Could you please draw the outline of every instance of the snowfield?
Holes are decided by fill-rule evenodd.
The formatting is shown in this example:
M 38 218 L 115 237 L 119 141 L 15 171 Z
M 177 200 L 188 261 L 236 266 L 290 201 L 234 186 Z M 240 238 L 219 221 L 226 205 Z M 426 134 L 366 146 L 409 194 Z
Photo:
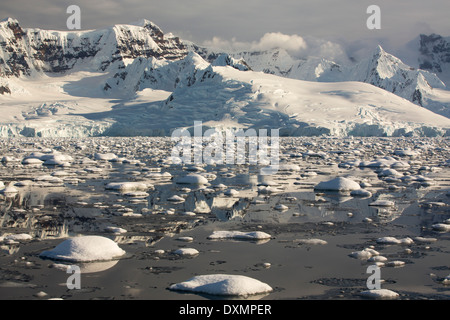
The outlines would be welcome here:
M 279 129 L 282 136 L 445 136 L 450 134 L 449 93 L 445 85 L 435 74 L 408 66 L 399 59 L 385 52 L 381 47 L 375 48 L 372 55 L 352 66 L 342 66 L 328 60 L 312 57 L 300 62 L 279 51 L 250 54 L 243 54 L 243 58 L 198 47 L 170 34 L 166 35 L 154 24 L 146 20 L 127 25 L 117 25 L 106 29 L 77 32 L 63 32 L 34 29 L 22 29 L 15 19 L 0 21 L 0 38 L 8 44 L 0 53 L 3 62 L 0 66 L 0 73 L 6 75 L 1 81 L 0 107 L 2 111 L 0 137 L 79 137 L 106 136 L 170 136 L 176 128 L 191 128 L 195 121 L 202 121 L 205 128 L 230 129 Z M 47 46 L 48 56 L 38 55 L 35 51 L 38 46 Z M 18 42 L 14 37 L 21 31 L 24 36 Z M 297 71 L 290 73 L 272 70 L 292 70 L 297 65 Z
M 443 136 L 450 128 L 450 120 L 384 90 L 362 82 L 321 83 L 290 79 L 252 71 L 240 71 L 230 67 L 210 66 L 194 73 L 199 79 L 189 86 L 179 86 L 171 93 L 147 89 L 119 104 L 103 93 L 90 94 L 88 89 L 85 97 L 71 96 L 64 85 L 60 87 L 62 78 L 45 79 L 43 88 L 39 79 L 27 84 L 29 90 L 34 87 L 32 95 L 0 96 L 0 102 L 4 116 L 0 124 L 0 135 L 4 137 L 17 136 L 64 137 L 155 135 L 170 135 L 175 128 L 192 128 L 195 121 L 202 121 L 205 128 L 212 127 L 221 129 L 280 129 L 280 135 L 301 136 L 402 136 L 406 135 L 429 136 Z M 73 81 L 88 85 L 84 73 L 77 79 L 72 76 Z M 36 111 L 56 106 L 52 112 Z

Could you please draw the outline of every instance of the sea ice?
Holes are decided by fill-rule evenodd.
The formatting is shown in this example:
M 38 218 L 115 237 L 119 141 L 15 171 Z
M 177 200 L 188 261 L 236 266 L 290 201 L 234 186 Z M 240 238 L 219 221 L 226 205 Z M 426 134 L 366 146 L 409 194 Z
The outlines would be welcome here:
M 202 275 L 196 276 L 184 282 L 174 284 L 169 287 L 170 290 L 181 291 L 188 291 L 198 293 L 204 293 L 213 295 L 236 296 L 251 295 L 271 292 L 273 289 L 267 284 L 252 278 L 240 275 L 214 274 L 209 275 Z
M 203 176 L 198 174 L 190 174 L 180 178 L 176 181 L 179 184 L 200 184 L 200 185 L 204 184 L 208 184 L 208 180 Z
M 51 250 L 42 252 L 39 257 L 52 259 L 79 262 L 84 262 L 108 260 L 112 260 L 124 255 L 125 251 L 120 248 L 115 242 L 108 238 L 100 236 L 80 236 L 78 237 L 71 238 L 64 241 Z
M 409 245 L 414 243 L 414 242 L 411 238 L 407 237 L 402 239 L 398 239 L 394 237 L 389 237 L 389 236 L 387 237 L 382 237 L 377 239 L 376 242 L 380 244 L 394 244 Z
M 360 185 L 356 182 L 350 179 L 343 177 L 337 177 L 331 180 L 321 182 L 314 187 L 315 190 L 332 191 L 350 191 L 357 190 L 361 188 Z
M 432 224 L 432 229 L 433 229 L 437 231 L 441 231 L 446 232 L 450 231 L 450 224 L 442 223 Z
M 320 239 L 298 239 L 296 240 L 299 244 L 316 245 L 323 245 L 327 244 L 327 241 Z
M 214 231 L 209 237 L 208 235 L 208 239 L 229 239 L 250 240 L 259 240 L 270 239 L 271 237 L 272 236 L 264 232 L 259 231 L 251 232 L 229 231 Z
M 372 290 L 367 290 L 360 293 L 363 297 L 374 299 L 394 299 L 399 297 L 399 294 L 391 290 L 385 289 L 370 289 Z
M 183 256 L 194 256 L 199 254 L 199 251 L 193 248 L 181 248 L 176 250 L 175 249 L 174 254 L 175 254 Z

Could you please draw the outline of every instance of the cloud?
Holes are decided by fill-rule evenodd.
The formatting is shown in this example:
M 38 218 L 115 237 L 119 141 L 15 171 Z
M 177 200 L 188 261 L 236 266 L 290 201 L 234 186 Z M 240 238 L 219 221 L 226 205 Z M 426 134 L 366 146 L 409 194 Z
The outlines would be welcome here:
M 295 53 L 300 52 L 307 49 L 307 45 L 305 41 L 301 36 L 297 35 L 289 35 L 283 34 L 279 32 L 273 32 L 271 33 L 265 33 L 262 37 L 257 43 L 253 43 L 252 48 L 254 50 L 268 50 L 276 48 L 282 48 L 291 53 Z
M 309 36 L 305 37 L 295 34 L 289 35 L 278 32 L 271 32 L 263 35 L 258 41 L 246 42 L 239 41 L 235 38 L 228 40 L 218 37 L 214 37 L 210 40 L 204 41 L 203 44 L 204 46 L 230 52 L 255 51 L 262 51 L 274 49 L 283 49 L 293 57 L 296 58 L 304 58 L 309 56 L 313 56 L 327 59 L 339 62 L 347 61 L 347 55 L 345 50 L 341 44 L 334 42 Z

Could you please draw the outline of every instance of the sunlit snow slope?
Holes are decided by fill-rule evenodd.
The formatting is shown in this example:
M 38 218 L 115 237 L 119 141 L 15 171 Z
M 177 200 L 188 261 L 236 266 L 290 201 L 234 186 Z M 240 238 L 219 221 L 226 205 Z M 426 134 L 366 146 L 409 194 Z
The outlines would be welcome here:
M 166 35 L 154 24 L 146 20 L 130 25 L 119 25 L 100 30 L 73 32 L 48 31 L 37 29 L 22 29 L 16 20 L 8 19 L 0 23 L 0 136 L 77 137 L 107 135 L 113 136 L 168 135 L 176 128 L 193 126 L 195 121 L 202 121 L 205 127 L 228 128 L 280 129 L 281 135 L 382 136 L 450 136 L 450 120 L 410 101 L 417 87 L 424 92 L 439 93 L 439 106 L 450 101 L 448 91 L 438 78 L 432 75 L 412 70 L 378 48 L 373 59 L 350 69 L 358 71 L 349 79 L 344 77 L 333 82 L 326 82 L 345 70 L 333 63 L 320 60 L 322 73 L 310 62 L 307 80 L 299 80 L 252 70 L 252 63 L 227 54 L 219 54 L 211 61 L 207 61 L 176 37 L 170 34 Z M 405 97 L 389 92 L 393 90 L 405 92 Z M 319 80 L 313 77 L 318 74 L 327 74 Z M 405 76 L 408 81 L 400 83 Z M 358 78 L 363 73 L 368 77 Z

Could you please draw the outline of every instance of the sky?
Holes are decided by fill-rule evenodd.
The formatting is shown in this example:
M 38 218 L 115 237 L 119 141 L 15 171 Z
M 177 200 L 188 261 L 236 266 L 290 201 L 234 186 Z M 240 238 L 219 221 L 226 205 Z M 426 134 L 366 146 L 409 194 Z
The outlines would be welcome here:
M 165 32 L 171 32 L 183 39 L 192 41 L 198 44 L 213 44 L 227 46 L 250 46 L 257 47 L 279 38 L 276 42 L 284 41 L 286 45 L 292 40 L 295 46 L 301 46 L 301 39 L 320 39 L 347 44 L 349 48 L 372 45 L 376 43 L 382 44 L 385 49 L 409 42 L 421 33 L 436 33 L 450 37 L 450 0 L 444 0 L 369 0 L 238 0 L 217 1 L 209 0 L 66 0 L 59 1 L 41 0 L 2 0 L 0 4 L 0 19 L 11 17 L 17 19 L 22 27 L 58 30 L 67 30 L 66 22 L 70 15 L 66 13 L 68 5 L 78 5 L 81 10 L 81 30 L 104 28 L 116 24 L 126 24 L 145 18 L 155 23 Z M 368 29 L 366 21 L 373 15 L 366 12 L 369 5 L 377 5 L 380 9 L 380 29 Z

